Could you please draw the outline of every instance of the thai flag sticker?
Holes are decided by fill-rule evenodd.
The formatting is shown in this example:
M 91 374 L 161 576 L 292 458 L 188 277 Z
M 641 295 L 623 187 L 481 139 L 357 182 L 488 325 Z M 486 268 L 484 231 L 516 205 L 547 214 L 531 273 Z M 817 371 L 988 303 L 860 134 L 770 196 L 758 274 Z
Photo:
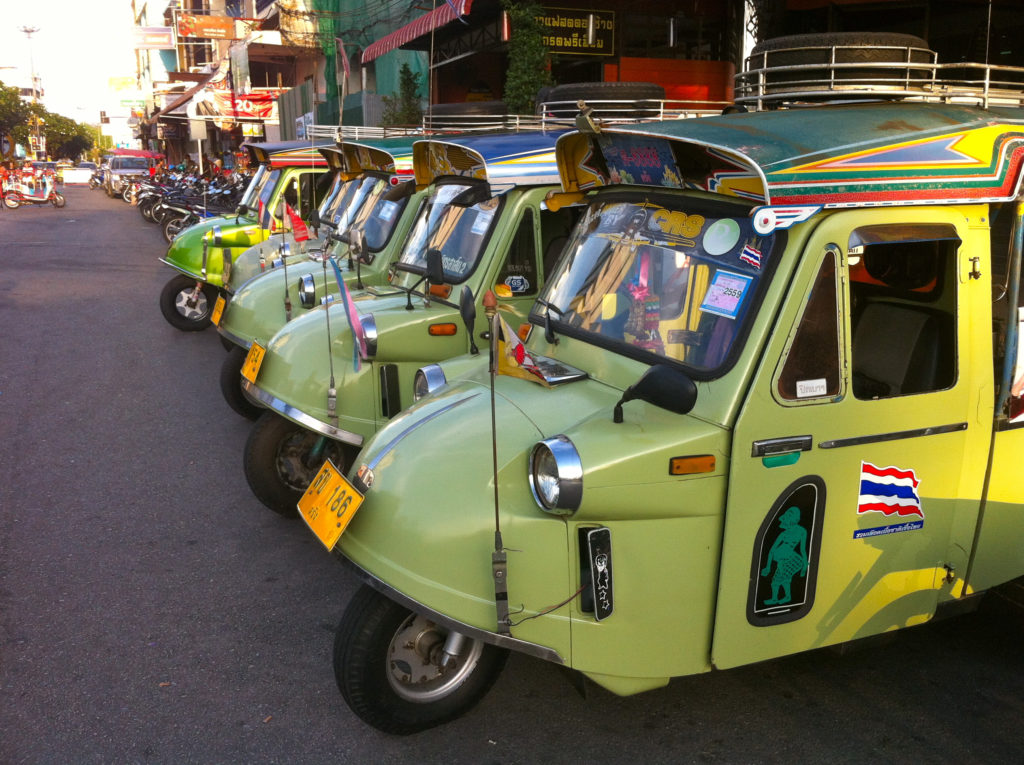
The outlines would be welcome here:
M 895 515 L 899 516 L 916 515 L 924 518 L 918 489 L 920 481 L 912 469 L 903 469 L 891 466 L 882 468 L 868 462 L 862 461 L 858 502 L 858 514 L 873 512 L 880 512 L 887 516 Z
M 754 267 L 760 269 L 761 265 L 761 251 L 748 244 L 744 246 L 739 258 L 741 261 L 745 262 Z

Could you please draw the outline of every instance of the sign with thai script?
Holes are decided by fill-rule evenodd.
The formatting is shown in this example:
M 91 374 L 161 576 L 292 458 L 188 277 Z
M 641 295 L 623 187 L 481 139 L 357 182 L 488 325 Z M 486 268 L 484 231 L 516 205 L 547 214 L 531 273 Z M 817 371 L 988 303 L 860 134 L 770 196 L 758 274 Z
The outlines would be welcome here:
M 179 36 L 212 39 L 238 39 L 239 35 L 236 34 L 236 19 L 228 16 L 210 15 L 182 14 L 178 17 L 177 27 Z
M 543 38 L 544 44 L 553 53 L 584 55 L 614 55 L 615 15 L 614 11 L 555 8 L 545 7 L 542 13 L 534 18 L 544 27 Z
M 134 43 L 135 50 L 151 50 L 174 49 L 173 31 L 171 26 L 160 26 L 158 27 L 133 27 Z

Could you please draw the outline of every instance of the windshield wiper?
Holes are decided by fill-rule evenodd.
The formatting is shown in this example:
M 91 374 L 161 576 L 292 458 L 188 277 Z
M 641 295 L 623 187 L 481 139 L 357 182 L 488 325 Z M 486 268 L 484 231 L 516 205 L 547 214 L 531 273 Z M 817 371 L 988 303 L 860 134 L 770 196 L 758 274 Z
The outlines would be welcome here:
M 558 339 L 555 335 L 551 325 L 551 311 L 556 312 L 560 318 L 564 315 L 564 311 L 552 304 L 544 300 L 538 298 L 536 302 L 545 308 L 544 317 L 544 324 L 545 340 L 550 344 L 557 344 Z

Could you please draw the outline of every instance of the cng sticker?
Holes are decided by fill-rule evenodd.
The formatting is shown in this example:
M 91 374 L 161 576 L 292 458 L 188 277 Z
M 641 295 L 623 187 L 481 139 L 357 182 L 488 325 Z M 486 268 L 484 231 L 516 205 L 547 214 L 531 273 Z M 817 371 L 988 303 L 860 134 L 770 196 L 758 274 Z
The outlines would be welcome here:
M 747 621 L 754 626 L 768 626 L 794 621 L 809 613 L 815 596 L 825 502 L 825 484 L 819 476 L 806 476 L 790 484 L 772 505 L 757 533 L 753 549 L 747 607 Z

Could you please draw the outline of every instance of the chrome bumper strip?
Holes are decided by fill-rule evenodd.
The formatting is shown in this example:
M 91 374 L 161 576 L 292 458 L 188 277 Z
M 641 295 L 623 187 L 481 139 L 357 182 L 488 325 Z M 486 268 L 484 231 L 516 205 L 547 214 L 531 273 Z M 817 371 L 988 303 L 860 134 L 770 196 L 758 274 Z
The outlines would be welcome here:
M 328 425 L 262 390 L 258 386 L 243 378 L 241 382 L 243 392 L 250 396 L 257 402 L 314 432 L 357 447 L 362 447 L 364 439 L 360 435 Z
M 359 579 L 401 605 L 451 630 L 486 643 L 525 654 L 561 665 L 565 664 L 564 659 L 553 649 L 507 636 L 501 635 L 462 623 L 426 607 L 393 588 L 363 569 L 339 552 L 338 556 Z

